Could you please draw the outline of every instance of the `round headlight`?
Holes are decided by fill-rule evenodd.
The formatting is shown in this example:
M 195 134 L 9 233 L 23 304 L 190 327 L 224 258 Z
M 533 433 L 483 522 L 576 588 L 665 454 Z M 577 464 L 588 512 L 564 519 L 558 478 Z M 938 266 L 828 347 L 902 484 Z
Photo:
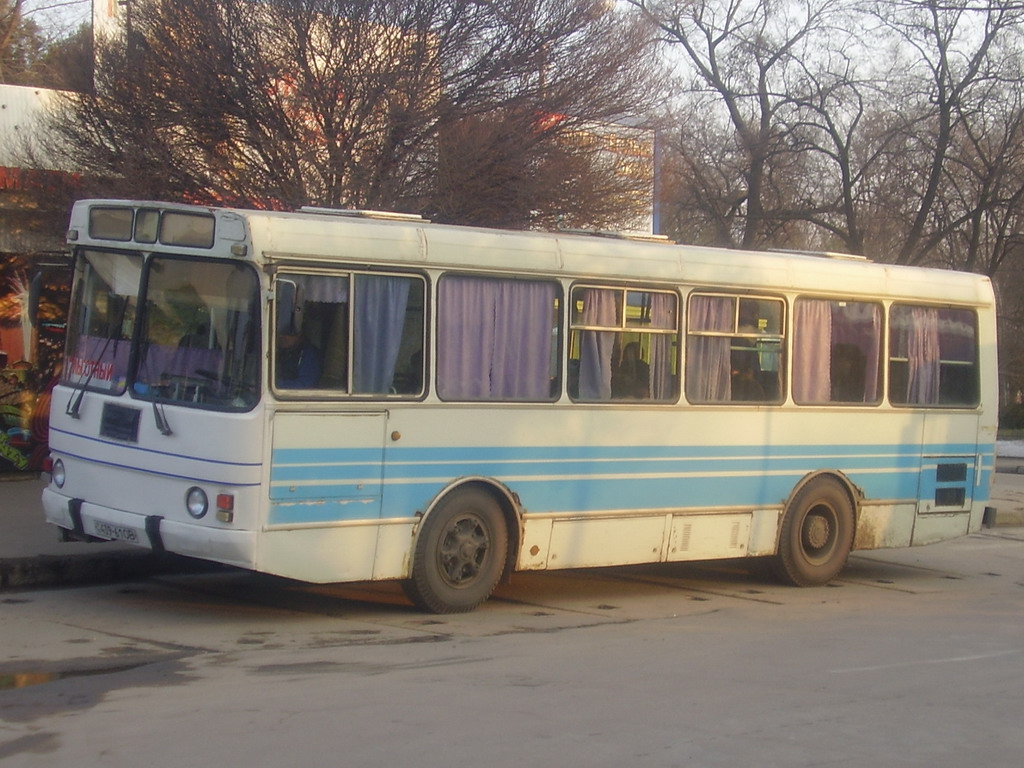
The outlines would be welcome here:
M 207 495 L 205 491 L 198 487 L 191 487 L 186 494 L 186 507 L 189 514 L 194 518 L 198 519 L 203 517 L 207 512 L 209 508 L 209 504 Z
M 62 460 L 58 459 L 53 463 L 51 475 L 52 482 L 59 488 L 63 488 L 66 480 L 66 471 Z

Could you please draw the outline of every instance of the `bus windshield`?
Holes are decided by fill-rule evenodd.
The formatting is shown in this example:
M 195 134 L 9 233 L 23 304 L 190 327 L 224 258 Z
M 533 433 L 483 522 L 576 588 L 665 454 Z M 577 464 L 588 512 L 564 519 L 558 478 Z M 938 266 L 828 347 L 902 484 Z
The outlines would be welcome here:
M 134 396 L 155 401 L 230 410 L 250 410 L 259 399 L 259 301 L 257 276 L 249 266 L 233 262 L 179 257 L 154 256 L 149 262 L 139 336 L 140 348 L 132 390 Z
M 251 410 L 259 399 L 259 301 L 257 276 L 250 267 L 235 262 L 153 255 L 145 265 L 140 255 L 86 250 L 80 253 L 78 280 L 69 333 L 65 384 L 120 395 L 129 387 L 133 398 L 224 410 Z M 137 355 L 130 355 L 133 341 L 138 345 Z M 134 376 L 128 369 L 134 359 Z
M 143 261 L 141 255 L 95 251 L 84 251 L 79 254 L 72 313 L 69 319 L 67 361 L 63 374 L 65 383 L 80 388 L 89 388 L 120 395 L 126 386 L 131 341 L 136 314 Z

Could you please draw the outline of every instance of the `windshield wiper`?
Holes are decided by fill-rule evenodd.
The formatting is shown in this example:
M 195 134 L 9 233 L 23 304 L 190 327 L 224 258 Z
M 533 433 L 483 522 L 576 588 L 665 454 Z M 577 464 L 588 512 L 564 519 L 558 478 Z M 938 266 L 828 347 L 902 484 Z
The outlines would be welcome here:
M 161 405 L 154 401 L 152 404 L 154 416 L 158 430 L 163 435 L 168 436 L 173 434 L 173 432 L 169 425 Z
M 112 337 L 107 337 L 102 348 L 95 360 L 91 361 L 92 363 L 89 373 L 85 380 L 74 388 L 65 410 L 66 414 L 76 419 L 80 418 L 79 409 L 85 393 L 101 361 L 104 357 Z M 116 342 L 114 349 L 116 354 Z

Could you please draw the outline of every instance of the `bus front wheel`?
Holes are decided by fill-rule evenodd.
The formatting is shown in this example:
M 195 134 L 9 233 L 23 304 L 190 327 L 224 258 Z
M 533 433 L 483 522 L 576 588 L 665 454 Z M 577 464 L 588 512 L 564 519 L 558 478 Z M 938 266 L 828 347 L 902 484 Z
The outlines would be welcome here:
M 468 487 L 453 491 L 425 520 L 415 546 L 411 578 L 402 583 L 406 594 L 418 608 L 435 613 L 469 612 L 488 599 L 500 580 L 505 565 L 508 543 L 508 534 L 501 508 L 494 498 L 482 488 Z
M 816 586 L 825 584 L 837 576 L 846 564 L 853 542 L 855 523 L 854 509 L 848 493 L 839 481 L 832 477 L 821 477 L 808 482 L 796 495 L 788 506 L 783 520 L 778 553 L 775 560 L 776 572 L 783 581 L 798 586 Z

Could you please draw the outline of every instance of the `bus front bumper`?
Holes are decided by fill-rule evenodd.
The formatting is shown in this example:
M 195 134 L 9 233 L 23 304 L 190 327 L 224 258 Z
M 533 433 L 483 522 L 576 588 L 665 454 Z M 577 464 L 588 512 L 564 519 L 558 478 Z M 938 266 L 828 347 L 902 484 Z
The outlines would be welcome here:
M 256 544 L 255 532 L 231 530 L 204 526 L 196 523 L 182 523 L 153 515 L 148 516 L 93 504 L 80 499 L 68 497 L 49 487 L 43 490 L 42 501 L 46 521 L 63 529 L 72 537 L 81 539 L 115 541 L 159 552 L 169 552 L 250 569 L 254 567 Z

